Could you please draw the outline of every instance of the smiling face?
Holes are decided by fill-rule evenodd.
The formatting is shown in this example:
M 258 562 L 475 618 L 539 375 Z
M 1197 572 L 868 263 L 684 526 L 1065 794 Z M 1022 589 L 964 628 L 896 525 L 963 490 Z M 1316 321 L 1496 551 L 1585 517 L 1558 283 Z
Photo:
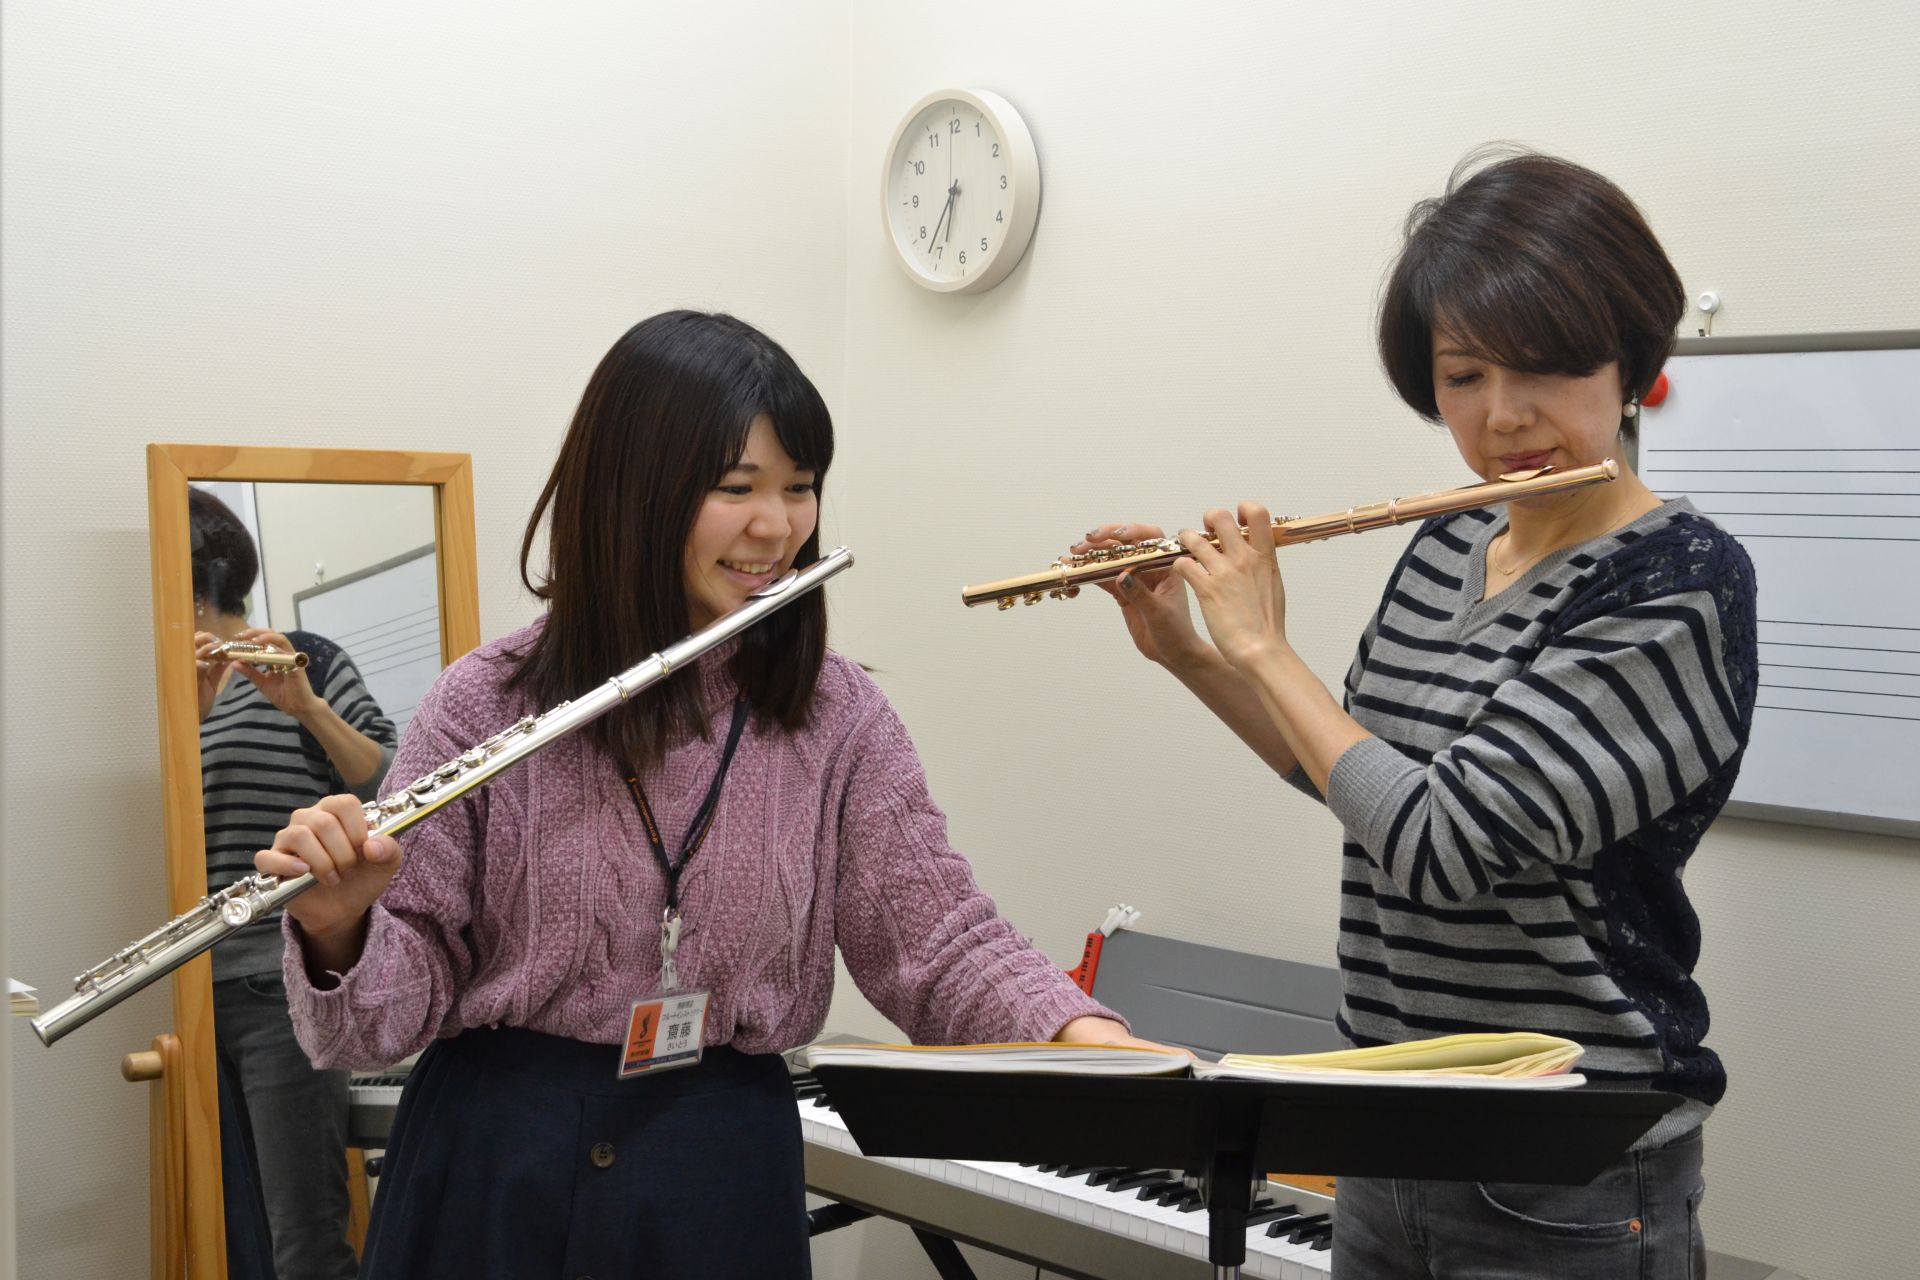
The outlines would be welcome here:
M 1611 361 L 1587 376 L 1525 373 L 1469 353 L 1468 345 L 1441 331 L 1433 337 L 1432 371 L 1435 402 L 1463 458 L 1476 473 L 1491 481 L 1503 473 L 1551 465 L 1560 470 L 1596 463 L 1616 453 L 1625 397 L 1618 364 Z
M 752 422 L 741 455 L 704 499 L 686 543 L 683 566 L 689 620 L 695 629 L 702 628 L 740 606 L 748 595 L 771 582 L 791 567 L 792 556 L 810 539 L 818 520 L 817 476 L 813 469 L 799 467 L 779 442 L 771 420 L 763 415 Z

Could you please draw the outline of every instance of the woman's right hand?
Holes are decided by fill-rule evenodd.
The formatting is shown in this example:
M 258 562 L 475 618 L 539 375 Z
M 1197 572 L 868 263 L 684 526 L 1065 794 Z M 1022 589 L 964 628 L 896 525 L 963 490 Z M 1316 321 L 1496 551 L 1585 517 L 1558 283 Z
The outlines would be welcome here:
M 213 652 L 222 642 L 211 632 L 197 631 L 194 636 L 199 719 L 204 722 L 218 696 L 231 663 L 225 659 L 212 657 Z
M 312 956 L 324 968 L 345 971 L 358 957 L 367 913 L 405 861 L 400 844 L 390 836 L 370 836 L 362 801 L 350 794 L 326 796 L 311 807 L 294 811 L 288 824 L 277 833 L 272 847 L 255 854 L 256 870 L 288 879 L 312 871 L 317 883 L 284 906 L 306 934 Z
M 1210 645 L 1195 627 L 1190 614 L 1187 588 L 1178 575 L 1164 569 L 1147 573 L 1130 572 L 1119 579 L 1095 583 L 1118 602 L 1130 636 L 1139 652 L 1151 661 L 1176 670 L 1204 655 Z M 1134 523 L 1111 523 L 1097 526 L 1070 549 L 1073 554 L 1160 539 L 1165 535 L 1157 525 Z

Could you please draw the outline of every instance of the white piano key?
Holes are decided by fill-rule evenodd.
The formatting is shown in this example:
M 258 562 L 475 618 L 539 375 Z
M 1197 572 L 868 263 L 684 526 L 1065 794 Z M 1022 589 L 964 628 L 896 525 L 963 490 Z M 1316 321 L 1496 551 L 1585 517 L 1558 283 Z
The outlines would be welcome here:
M 1071 1179 L 1006 1162 L 884 1158 L 879 1162 L 1008 1203 L 1021 1205 L 1204 1261 L 1208 1255 L 1208 1219 L 1204 1209 L 1188 1213 L 1137 1198 L 1137 1188 L 1119 1192 L 1087 1185 L 1084 1176 Z M 1248 1231 L 1243 1275 L 1256 1280 L 1328 1280 L 1331 1253 L 1265 1235 L 1265 1224 Z M 800 1106 L 804 1138 L 858 1155 L 858 1148 L 839 1116 L 829 1108 L 816 1108 L 808 1102 Z M 1298 1203 L 1301 1214 L 1312 1215 L 1311 1200 L 1277 1185 L 1269 1192 L 1283 1203 Z

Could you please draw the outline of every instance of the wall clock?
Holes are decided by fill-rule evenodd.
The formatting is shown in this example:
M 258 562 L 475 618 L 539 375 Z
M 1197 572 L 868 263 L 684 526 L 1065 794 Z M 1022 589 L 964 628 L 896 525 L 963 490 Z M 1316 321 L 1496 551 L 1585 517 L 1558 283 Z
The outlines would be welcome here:
M 1032 137 L 1020 115 L 1003 97 L 981 90 L 947 89 L 929 94 L 907 111 L 888 146 L 882 185 L 883 217 L 896 261 L 914 283 L 938 292 L 969 293 L 984 291 L 1003 281 L 1023 257 L 1035 229 L 1041 196 L 1039 164 Z

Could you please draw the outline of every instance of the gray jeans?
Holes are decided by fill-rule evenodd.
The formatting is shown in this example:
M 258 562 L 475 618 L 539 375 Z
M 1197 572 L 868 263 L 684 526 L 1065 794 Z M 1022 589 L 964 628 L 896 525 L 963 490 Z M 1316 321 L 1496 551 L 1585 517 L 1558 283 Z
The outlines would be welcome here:
M 1334 1280 L 1704 1280 L 1706 1252 L 1697 1214 L 1704 1193 L 1701 1131 L 1697 1129 L 1665 1146 L 1626 1154 L 1584 1187 L 1340 1177 L 1332 1269 Z
M 353 1280 L 359 1267 L 346 1235 L 350 1207 L 345 1158 L 348 1102 L 348 1072 L 314 1069 L 294 1038 L 282 977 L 275 973 L 214 982 L 217 1051 L 240 1089 L 235 1102 L 243 1111 L 254 1141 L 278 1280 Z M 225 1176 L 245 1176 L 245 1171 L 225 1170 Z

